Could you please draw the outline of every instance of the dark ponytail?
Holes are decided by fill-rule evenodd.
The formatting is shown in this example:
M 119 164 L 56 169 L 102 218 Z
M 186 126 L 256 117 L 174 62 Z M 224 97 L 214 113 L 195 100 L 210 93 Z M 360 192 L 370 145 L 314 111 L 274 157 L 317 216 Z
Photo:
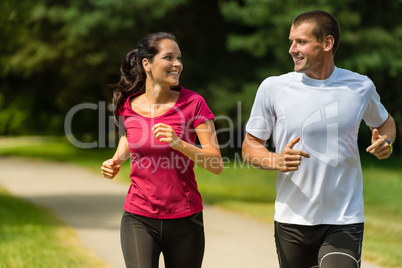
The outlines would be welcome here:
M 146 76 L 141 63 L 138 62 L 138 48 L 127 53 L 124 57 L 122 61 L 120 70 L 121 72 L 121 77 L 119 82 L 115 84 L 108 85 L 113 88 L 113 112 L 115 121 L 118 126 L 118 110 L 127 98 L 134 93 L 139 92 L 145 92 L 145 82 Z
M 122 61 L 120 70 L 121 72 L 121 77 L 119 83 L 108 85 L 113 88 L 113 112 L 116 124 L 118 125 L 118 113 L 119 109 L 124 103 L 127 98 L 131 95 L 138 92 L 145 92 L 146 74 L 141 61 L 146 58 L 151 62 L 154 57 L 159 51 L 159 42 L 165 39 L 169 39 L 177 42 L 174 36 L 169 33 L 161 32 L 148 35 L 139 43 L 138 48 L 131 51 L 126 54 Z

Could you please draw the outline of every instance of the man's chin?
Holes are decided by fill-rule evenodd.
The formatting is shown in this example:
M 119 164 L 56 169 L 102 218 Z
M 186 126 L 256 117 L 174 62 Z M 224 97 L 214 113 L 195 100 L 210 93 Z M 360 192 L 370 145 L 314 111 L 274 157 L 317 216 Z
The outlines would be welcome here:
M 298 73 L 304 73 L 306 72 L 302 69 L 296 68 L 294 68 L 294 71 Z

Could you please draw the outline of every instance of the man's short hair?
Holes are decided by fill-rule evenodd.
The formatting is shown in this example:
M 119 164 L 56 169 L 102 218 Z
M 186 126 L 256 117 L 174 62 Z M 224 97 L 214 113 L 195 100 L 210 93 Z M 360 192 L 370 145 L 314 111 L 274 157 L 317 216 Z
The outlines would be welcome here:
M 339 45 L 341 34 L 340 27 L 338 21 L 330 14 L 324 11 L 320 10 L 315 10 L 301 14 L 294 19 L 292 24 L 296 27 L 304 23 L 314 23 L 315 27 L 313 28 L 312 33 L 318 41 L 322 41 L 330 34 L 334 39 L 334 44 L 332 50 L 334 55 Z

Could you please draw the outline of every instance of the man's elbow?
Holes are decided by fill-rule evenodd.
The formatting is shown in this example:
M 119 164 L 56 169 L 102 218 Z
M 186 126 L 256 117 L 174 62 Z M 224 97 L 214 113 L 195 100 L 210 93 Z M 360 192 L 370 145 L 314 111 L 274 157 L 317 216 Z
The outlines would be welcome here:
M 242 145 L 242 158 L 245 163 L 249 163 L 249 155 L 250 155 L 249 151 L 249 147 L 246 141 L 244 141 Z

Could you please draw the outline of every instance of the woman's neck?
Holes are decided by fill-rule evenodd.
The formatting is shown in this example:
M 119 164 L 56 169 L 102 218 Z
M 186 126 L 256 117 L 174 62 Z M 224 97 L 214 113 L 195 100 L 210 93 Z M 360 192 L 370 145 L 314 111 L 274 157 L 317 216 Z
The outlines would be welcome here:
M 147 102 L 154 104 L 165 104 L 170 102 L 175 95 L 170 89 L 170 86 L 163 87 L 163 86 L 153 83 L 153 81 L 147 81 L 145 89 L 144 97 L 146 97 Z
M 174 99 L 174 92 L 171 91 L 170 88 L 164 89 L 155 87 L 156 88 L 149 89 L 148 87 L 145 91 L 144 96 L 148 103 L 153 104 L 166 104 L 170 102 Z
M 156 88 L 146 88 L 146 92 L 133 99 L 130 104 L 132 109 L 139 114 L 146 117 L 156 117 L 161 115 L 165 113 L 174 106 L 177 101 L 179 97 L 180 92 L 176 91 L 170 90 L 170 88 L 166 89 Z

